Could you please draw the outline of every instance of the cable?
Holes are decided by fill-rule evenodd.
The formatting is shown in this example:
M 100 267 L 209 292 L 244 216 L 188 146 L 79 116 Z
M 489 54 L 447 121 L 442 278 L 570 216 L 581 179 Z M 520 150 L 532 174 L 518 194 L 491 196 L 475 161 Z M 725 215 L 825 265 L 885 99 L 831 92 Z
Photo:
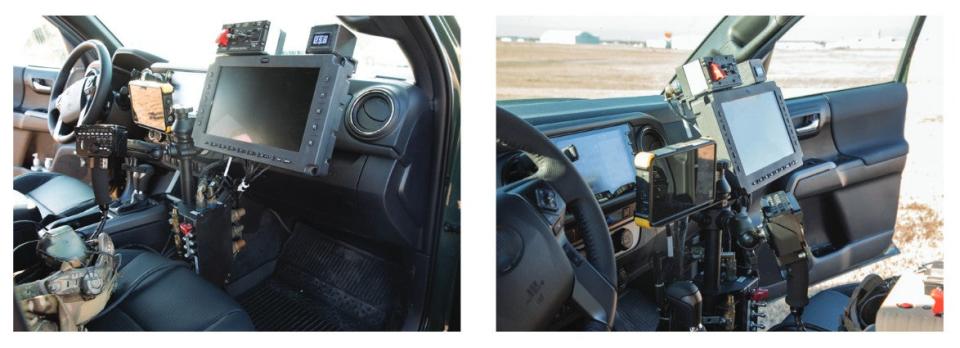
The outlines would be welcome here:
M 274 217 L 278 220 L 280 224 L 287 234 L 288 236 L 292 236 L 292 233 L 281 217 L 278 212 L 271 208 L 267 208 L 266 210 L 273 214 Z
M 796 327 L 798 330 L 796 331 L 806 331 L 806 328 L 802 319 L 802 310 L 800 309 L 792 308 L 791 313 L 794 319 L 794 323 Z
M 33 243 L 37 243 L 39 242 L 39 238 L 38 240 L 33 240 L 22 243 L 18 245 L 13 249 L 13 250 L 14 255 L 17 251 L 17 250 L 26 245 Z
M 167 249 L 169 246 L 170 242 L 174 237 L 175 239 L 175 235 L 171 234 L 170 233 L 166 239 L 165 243 L 160 252 L 161 255 L 165 256 Z
M 101 215 L 102 215 L 100 220 L 95 231 L 87 238 L 88 241 L 95 240 L 99 235 L 102 231 L 108 218 L 108 214 L 106 210 L 101 210 Z

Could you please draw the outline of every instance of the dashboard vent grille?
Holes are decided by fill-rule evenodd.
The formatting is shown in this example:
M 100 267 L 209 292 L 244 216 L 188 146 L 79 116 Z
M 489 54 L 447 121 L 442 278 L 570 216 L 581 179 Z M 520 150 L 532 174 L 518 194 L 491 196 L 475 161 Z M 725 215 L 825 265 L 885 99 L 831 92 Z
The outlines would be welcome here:
M 347 121 L 348 129 L 356 136 L 363 139 L 376 139 L 388 134 L 392 128 L 396 114 L 396 99 L 393 93 L 386 89 L 375 87 L 361 91 L 351 103 L 347 115 Z
M 664 147 L 666 144 L 663 135 L 652 126 L 643 126 L 636 134 L 635 144 L 637 144 L 639 151 L 648 152 Z

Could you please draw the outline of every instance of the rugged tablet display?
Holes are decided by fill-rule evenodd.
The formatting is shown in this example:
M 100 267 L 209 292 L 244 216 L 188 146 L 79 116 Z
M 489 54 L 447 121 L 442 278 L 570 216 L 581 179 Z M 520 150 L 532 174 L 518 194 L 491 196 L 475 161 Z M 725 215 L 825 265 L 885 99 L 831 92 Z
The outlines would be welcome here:
M 327 173 L 335 141 L 335 134 L 342 121 L 348 97 L 349 77 L 354 71 L 353 62 L 332 54 L 288 56 L 220 56 L 210 67 L 194 129 L 194 137 L 199 147 L 231 156 L 247 159 L 313 176 L 321 176 Z

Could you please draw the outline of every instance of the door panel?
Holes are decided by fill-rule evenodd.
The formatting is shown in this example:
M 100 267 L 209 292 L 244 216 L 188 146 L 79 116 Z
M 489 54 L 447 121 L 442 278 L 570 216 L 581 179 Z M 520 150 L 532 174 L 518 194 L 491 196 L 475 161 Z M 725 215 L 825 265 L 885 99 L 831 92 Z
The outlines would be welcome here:
M 41 110 L 46 111 L 48 106 L 50 90 L 49 89 L 53 84 L 56 79 L 59 72 L 59 69 L 29 66 L 22 69 L 24 70 L 21 79 L 21 88 L 23 91 L 23 99 L 18 109 L 23 110 Z
M 819 282 L 875 260 L 892 252 L 892 239 L 896 222 L 901 175 L 906 163 L 908 146 L 903 134 L 907 97 L 906 87 L 899 83 L 883 84 L 788 100 L 787 106 L 796 127 L 810 126 L 810 120 L 817 119 L 820 124 L 799 141 L 804 153 L 804 166 L 785 179 L 785 187 L 796 195 L 804 211 L 804 225 L 807 241 L 814 254 L 810 277 L 812 283 Z M 763 272 L 761 282 L 778 294 L 783 285 L 777 272 Z M 765 252 L 762 268 L 777 270 L 773 255 Z
M 23 67 L 14 66 L 14 77 L 13 125 L 13 166 L 28 168 L 32 165 L 32 154 L 37 153 L 42 163 L 45 158 L 57 158 L 59 146 L 48 133 L 46 116 L 49 100 L 49 87 L 52 86 L 58 74 L 58 69 L 31 66 Z
M 903 135 L 907 100 L 907 90 L 905 85 L 898 83 L 888 83 L 880 85 L 841 91 L 826 94 L 835 117 L 833 122 L 834 138 L 838 150 L 845 155 L 859 158 L 869 165 L 906 155 L 909 149 Z

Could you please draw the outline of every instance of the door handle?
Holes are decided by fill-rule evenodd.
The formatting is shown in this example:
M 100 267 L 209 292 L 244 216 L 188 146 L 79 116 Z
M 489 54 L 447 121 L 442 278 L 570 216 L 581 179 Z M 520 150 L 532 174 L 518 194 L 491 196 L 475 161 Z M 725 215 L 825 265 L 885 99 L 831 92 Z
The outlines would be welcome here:
M 31 78 L 31 87 L 33 91 L 42 94 L 50 94 L 52 88 L 47 80 L 36 78 Z
M 815 113 L 799 117 L 804 120 L 803 124 L 795 126 L 795 129 L 798 137 L 816 134 L 820 130 L 821 124 L 820 115 L 819 113 Z

